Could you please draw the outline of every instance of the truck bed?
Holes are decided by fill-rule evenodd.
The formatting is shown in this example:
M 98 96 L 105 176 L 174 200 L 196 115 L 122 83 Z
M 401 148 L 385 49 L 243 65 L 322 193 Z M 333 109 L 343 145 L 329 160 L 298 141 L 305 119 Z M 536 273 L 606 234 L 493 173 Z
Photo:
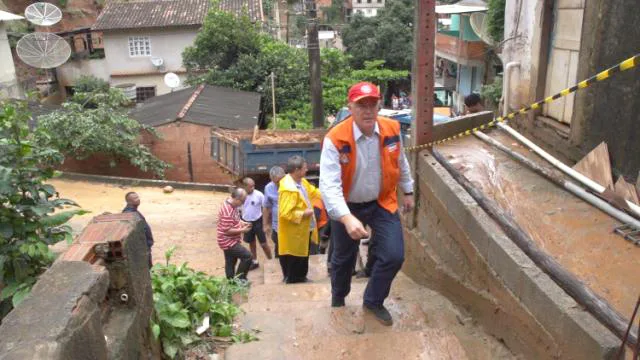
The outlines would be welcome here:
M 326 129 L 308 130 L 260 130 L 254 135 L 254 130 L 233 130 L 216 128 L 212 130 L 212 134 L 233 142 L 238 143 L 245 140 L 258 147 L 294 147 L 303 146 L 307 144 L 312 145 L 320 143 L 326 133 Z

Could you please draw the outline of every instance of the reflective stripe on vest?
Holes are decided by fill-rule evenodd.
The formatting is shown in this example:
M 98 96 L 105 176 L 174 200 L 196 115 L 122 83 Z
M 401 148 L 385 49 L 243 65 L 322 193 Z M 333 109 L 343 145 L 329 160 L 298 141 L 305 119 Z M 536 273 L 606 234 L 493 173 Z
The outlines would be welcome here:
M 398 208 L 397 197 L 397 186 L 400 178 L 399 159 L 401 150 L 400 135 L 400 126 L 397 121 L 387 118 L 379 116 L 377 119 L 380 136 L 380 146 L 381 176 L 382 182 L 379 195 L 377 200 L 380 206 L 392 213 L 396 212 Z M 345 200 L 348 200 L 349 195 L 356 169 L 356 147 L 353 135 L 353 126 L 355 126 L 352 116 L 332 128 L 326 136 L 331 140 L 338 152 L 341 168 L 343 193 Z

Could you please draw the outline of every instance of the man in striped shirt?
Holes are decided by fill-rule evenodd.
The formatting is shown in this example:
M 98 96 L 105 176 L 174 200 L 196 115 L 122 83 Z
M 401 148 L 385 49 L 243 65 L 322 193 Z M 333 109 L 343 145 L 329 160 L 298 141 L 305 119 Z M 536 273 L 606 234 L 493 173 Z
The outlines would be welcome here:
M 236 188 L 231 192 L 231 196 L 225 200 L 218 214 L 217 227 L 217 239 L 219 247 L 224 251 L 225 259 L 225 274 L 228 279 L 234 278 L 237 274 L 240 279 L 245 280 L 252 261 L 252 255 L 240 242 L 242 235 L 251 229 L 251 224 L 241 221 L 238 208 L 242 206 L 247 195 L 246 191 L 241 188 Z M 240 259 L 240 263 L 236 269 L 236 264 Z

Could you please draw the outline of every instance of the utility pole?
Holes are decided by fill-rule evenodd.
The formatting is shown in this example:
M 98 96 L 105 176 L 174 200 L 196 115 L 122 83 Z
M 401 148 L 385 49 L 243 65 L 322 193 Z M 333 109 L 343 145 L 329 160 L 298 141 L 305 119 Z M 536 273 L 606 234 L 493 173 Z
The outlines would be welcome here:
M 318 41 L 317 16 L 316 5 L 314 0 L 305 0 L 305 4 L 307 8 L 308 19 L 307 28 L 307 45 L 309 57 L 310 84 L 311 92 L 313 128 L 323 128 L 324 124 L 321 77 L 319 39 Z
M 415 0 L 415 14 L 414 45 L 415 57 L 414 57 L 412 77 L 413 83 L 413 103 L 415 126 L 412 126 L 413 130 L 413 137 L 414 145 L 420 145 L 428 143 L 432 140 L 433 134 L 433 105 L 434 83 L 434 61 L 436 17 L 435 14 L 435 0 Z
M 272 98 L 272 102 L 273 120 L 272 118 L 273 126 L 274 131 L 276 128 L 276 114 L 275 95 L 275 75 L 273 71 L 271 73 L 271 80 Z

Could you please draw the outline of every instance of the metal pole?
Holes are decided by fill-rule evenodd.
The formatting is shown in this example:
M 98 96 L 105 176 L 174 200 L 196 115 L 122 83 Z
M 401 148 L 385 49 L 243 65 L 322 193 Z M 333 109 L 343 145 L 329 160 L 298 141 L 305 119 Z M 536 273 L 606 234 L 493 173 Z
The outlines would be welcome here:
M 413 126 L 413 145 L 420 145 L 428 143 L 432 140 L 433 118 L 434 71 L 435 35 L 436 20 L 435 13 L 435 0 L 415 0 L 416 4 L 416 27 L 414 33 L 414 48 L 415 56 L 413 66 L 413 97 L 415 126 Z
M 272 108 L 273 120 L 272 118 L 273 126 L 274 131 L 276 128 L 276 120 L 277 122 L 276 115 L 275 95 L 275 75 L 273 71 L 271 73 L 271 78 L 272 98 Z
M 309 59 L 310 82 L 311 94 L 313 126 L 315 128 L 324 128 L 323 108 L 321 75 L 320 60 L 320 52 L 318 36 L 316 12 L 316 6 L 315 1 L 311 0 L 306 1 L 308 13 L 308 23 L 307 27 L 308 33 L 307 44 Z

